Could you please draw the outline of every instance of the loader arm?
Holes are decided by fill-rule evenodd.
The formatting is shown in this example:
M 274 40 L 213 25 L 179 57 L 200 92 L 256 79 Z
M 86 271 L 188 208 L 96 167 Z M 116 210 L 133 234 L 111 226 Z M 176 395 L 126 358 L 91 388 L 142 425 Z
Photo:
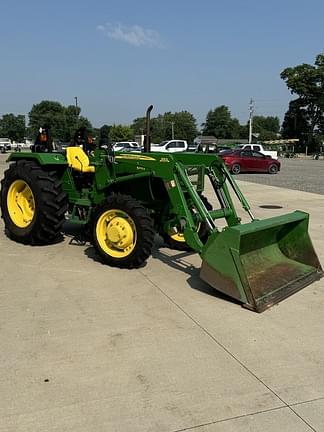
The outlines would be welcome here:
M 195 166 L 192 162 L 188 164 L 190 156 L 175 156 L 172 180 L 167 183 L 169 196 L 183 230 L 186 241 L 202 258 L 201 278 L 218 290 L 240 301 L 249 309 L 261 312 L 317 280 L 323 276 L 323 271 L 308 233 L 309 215 L 300 211 L 264 220 L 255 220 L 249 205 L 232 176 L 218 158 L 200 160 L 205 175 L 209 178 L 220 206 L 217 211 L 208 211 L 188 175 L 188 168 Z M 231 198 L 230 189 L 236 196 L 244 209 L 251 217 L 251 223 L 242 224 L 236 212 Z M 209 226 L 208 241 L 204 245 L 197 234 L 196 223 L 197 219 Z M 220 231 L 217 228 L 214 221 L 219 218 L 224 218 L 228 225 Z M 194 207 L 195 213 L 191 213 Z

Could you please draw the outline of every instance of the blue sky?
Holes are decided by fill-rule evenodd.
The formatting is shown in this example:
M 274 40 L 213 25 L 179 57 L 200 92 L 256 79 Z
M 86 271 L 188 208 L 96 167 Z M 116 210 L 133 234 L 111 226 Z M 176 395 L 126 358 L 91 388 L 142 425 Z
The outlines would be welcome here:
M 116 123 L 129 124 L 134 118 L 142 116 L 150 103 L 154 105 L 153 116 L 168 111 L 188 110 L 193 113 L 199 123 L 203 122 L 208 110 L 223 104 L 229 106 L 233 115 L 244 124 L 248 118 L 248 105 L 251 97 L 255 98 L 255 113 L 262 115 L 278 115 L 282 118 L 291 96 L 279 74 L 285 67 L 303 63 L 313 63 L 316 55 L 324 50 L 324 2 L 318 0 L 300 1 L 258 0 L 233 1 L 201 0 L 166 0 L 159 2 L 143 0 L 78 0 L 28 1 L 2 0 L 0 7 L 1 24 L 0 29 L 1 76 L 0 83 L 0 115 L 5 113 L 28 114 L 33 104 L 45 99 L 58 101 L 65 105 L 73 104 L 76 95 L 83 113 L 96 126 Z

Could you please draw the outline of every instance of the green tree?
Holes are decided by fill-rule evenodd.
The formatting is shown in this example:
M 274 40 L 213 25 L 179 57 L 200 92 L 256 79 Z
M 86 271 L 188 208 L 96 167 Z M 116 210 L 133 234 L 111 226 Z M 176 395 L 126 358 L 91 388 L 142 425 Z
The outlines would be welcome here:
M 12 141 L 23 141 L 25 134 L 26 130 L 25 121 L 25 115 L 15 115 L 11 113 L 9 114 L 4 114 L 0 120 L 0 136 L 9 138 Z
M 297 111 L 301 112 L 297 117 L 303 119 L 302 125 L 305 129 L 299 133 L 304 135 L 308 144 L 314 143 L 315 135 L 324 132 L 324 53 L 317 55 L 314 65 L 306 64 L 305 63 L 294 67 L 289 67 L 283 70 L 280 75 L 292 93 L 298 96 L 294 101 L 294 105 L 290 107 L 287 113 L 287 122 L 292 113 L 292 109 L 295 116 Z M 286 123 L 285 130 L 287 125 Z
M 114 124 L 110 129 L 110 138 L 112 142 L 116 142 L 120 141 L 131 140 L 133 137 L 133 131 L 131 127 L 130 126 L 120 125 L 116 125 Z
M 258 139 L 262 141 L 264 140 L 277 139 L 280 128 L 280 121 L 278 117 L 268 116 L 253 116 L 253 132 L 259 134 Z
M 282 125 L 281 133 L 284 138 L 297 138 L 301 140 L 305 138 L 304 134 L 310 133 L 310 126 L 308 120 L 307 110 L 302 106 L 302 102 L 298 99 L 289 102 L 289 108 L 285 115 Z
M 173 124 L 173 129 L 175 125 L 174 116 L 171 112 L 165 112 L 167 113 L 157 115 L 156 117 L 151 118 L 150 126 L 151 132 L 151 141 L 157 143 L 167 139 L 171 139 L 172 135 L 172 122 Z M 135 125 L 134 133 L 137 129 L 141 133 L 146 134 L 146 121 L 145 116 L 144 118 L 136 119 L 136 124 L 133 123 L 133 129 Z
M 63 141 L 68 142 L 73 138 L 74 134 L 78 127 L 80 127 L 79 122 L 79 118 L 81 110 L 80 107 L 77 107 L 73 105 L 70 105 L 63 109 L 63 114 L 65 118 L 65 135 L 63 139 Z
M 228 106 L 222 105 L 208 112 L 205 123 L 203 125 L 203 135 L 209 135 L 217 137 L 215 138 L 230 139 L 234 139 L 239 138 L 240 134 L 240 126 L 239 122 L 236 118 L 232 118 Z
M 103 125 L 99 130 L 99 135 L 98 140 L 99 142 L 99 146 L 106 145 L 108 145 L 110 142 L 110 134 L 111 126 L 105 125 Z
M 86 127 L 90 135 L 93 135 L 93 127 L 91 123 L 87 118 L 83 116 L 79 116 L 77 125 L 79 129 L 81 126 Z
M 239 132 L 239 138 L 242 139 L 248 139 L 249 135 L 249 125 L 247 124 L 245 125 L 240 125 Z
M 134 135 L 144 135 L 145 133 L 145 125 L 146 127 L 145 121 L 145 117 L 142 117 L 134 119 L 132 124 L 131 127 L 134 133 Z
M 81 109 L 72 105 L 65 107 L 58 102 L 45 100 L 33 106 L 29 114 L 29 132 L 30 136 L 35 137 L 40 127 L 50 127 L 53 139 L 57 139 L 63 141 L 70 141 L 73 137 L 75 132 L 79 127 L 84 126 L 88 128 L 90 134 L 93 132 L 91 123 L 88 119 L 80 115 Z
M 58 102 L 50 101 L 46 101 L 46 100 L 34 105 L 29 113 L 29 130 L 31 136 L 36 136 L 38 131 L 40 127 L 47 127 L 51 128 L 52 137 L 65 141 L 66 139 L 67 126 L 64 107 Z
M 156 117 L 151 119 L 151 141 L 157 143 L 158 143 L 164 140 L 164 139 L 168 139 L 167 132 L 166 132 L 168 125 L 167 121 L 168 123 L 167 117 L 170 121 L 170 119 L 169 115 L 171 115 L 171 113 L 166 113 L 162 115 L 160 114 Z
M 182 111 L 174 113 L 174 134 L 175 138 L 187 140 L 191 144 L 198 133 L 197 126 L 197 122 L 194 116 L 190 112 L 186 111 Z
M 257 132 L 267 131 L 276 134 L 279 132 L 280 126 L 280 121 L 278 117 L 268 116 L 254 116 L 253 119 L 253 129 Z
M 151 119 L 151 135 L 152 141 L 157 143 L 167 139 L 172 139 L 172 130 L 175 138 L 188 140 L 187 141 L 191 143 L 197 134 L 197 129 L 196 120 L 190 112 L 186 111 L 172 113 L 168 112 L 158 115 Z M 131 126 L 135 135 L 145 134 L 146 132 L 145 116 L 134 120 Z

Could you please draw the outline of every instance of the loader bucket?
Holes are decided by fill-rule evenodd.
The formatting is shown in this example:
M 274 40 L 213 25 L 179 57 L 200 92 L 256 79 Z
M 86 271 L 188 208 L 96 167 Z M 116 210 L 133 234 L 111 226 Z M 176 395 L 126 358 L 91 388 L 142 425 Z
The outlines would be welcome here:
M 203 249 L 201 254 L 203 262 L 200 274 L 202 279 L 218 290 L 242 302 L 245 307 L 260 312 L 270 307 L 322 277 L 323 273 L 321 266 L 308 233 L 309 214 L 299 211 L 288 214 L 263 220 L 256 220 L 250 223 L 225 228 L 222 232 L 216 232 L 211 235 Z

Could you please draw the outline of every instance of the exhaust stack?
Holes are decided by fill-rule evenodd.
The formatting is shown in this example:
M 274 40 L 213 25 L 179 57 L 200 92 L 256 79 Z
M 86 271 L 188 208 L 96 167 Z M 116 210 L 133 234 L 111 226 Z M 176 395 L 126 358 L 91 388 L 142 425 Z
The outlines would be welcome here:
M 150 114 L 153 108 L 153 105 L 151 105 L 147 108 L 146 115 L 146 133 L 144 143 L 144 151 L 146 152 L 150 152 L 151 150 L 151 144 L 150 125 Z

